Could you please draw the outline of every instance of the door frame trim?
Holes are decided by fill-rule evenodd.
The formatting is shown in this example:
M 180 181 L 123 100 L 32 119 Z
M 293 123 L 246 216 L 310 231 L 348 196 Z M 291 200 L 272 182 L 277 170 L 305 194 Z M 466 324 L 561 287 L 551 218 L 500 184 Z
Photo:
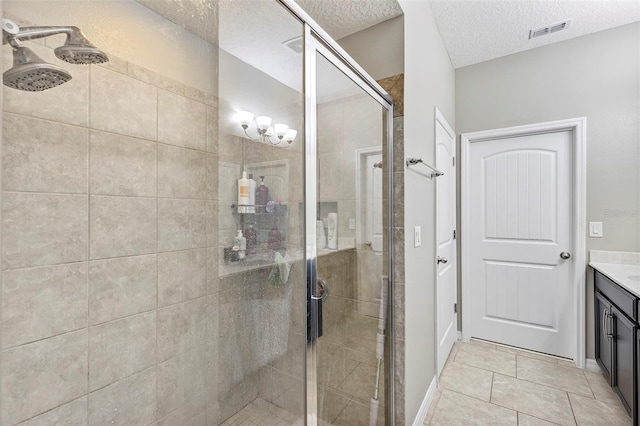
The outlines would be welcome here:
M 439 366 L 440 361 L 439 356 L 439 346 L 438 325 L 439 309 L 441 308 L 438 304 L 438 265 L 436 264 L 434 280 L 436 284 L 434 297 L 436 302 L 435 329 L 435 366 L 436 376 L 439 382 L 440 375 Z M 444 116 L 436 106 L 434 109 L 434 141 L 436 140 L 437 124 L 440 123 L 449 136 L 453 139 L 453 156 L 456 157 L 457 142 L 456 133 L 449 124 Z M 459 259 L 457 258 L 458 242 L 457 237 L 454 242 L 455 267 L 453 271 L 454 275 L 454 281 L 456 284 L 456 302 L 457 304 L 458 292 L 457 284 L 459 280 L 458 275 L 458 265 Z M 455 217 L 457 214 L 458 205 L 457 204 L 457 171 L 454 167 L 453 172 L 454 193 L 453 195 L 455 204 L 454 215 L 454 230 L 456 228 Z M 436 204 L 435 221 L 436 238 L 434 240 L 434 251 L 438 256 L 438 243 L 437 239 L 438 227 L 438 221 L 437 206 Z M 458 320 L 456 314 L 456 328 L 455 326 L 456 339 L 459 332 L 458 327 Z M 434 146 L 434 159 L 437 159 L 437 142 Z M 438 186 L 436 183 L 435 188 L 435 198 L 437 203 L 437 196 Z
M 563 131 L 571 131 L 573 135 L 572 153 L 573 167 L 572 203 L 573 211 L 573 246 L 574 254 L 573 283 L 575 338 L 574 362 L 578 368 L 585 368 L 586 362 L 586 285 L 585 281 L 587 260 L 586 239 L 586 127 L 587 121 L 586 116 L 570 119 L 466 133 L 461 135 L 461 235 L 461 278 L 462 316 L 462 341 L 469 341 L 471 321 L 470 314 L 470 285 L 466 277 L 470 276 L 469 262 L 464 261 L 470 258 L 471 247 L 469 240 L 470 219 L 472 214 L 469 210 L 470 202 L 470 176 L 469 165 L 471 144 L 495 139 Z

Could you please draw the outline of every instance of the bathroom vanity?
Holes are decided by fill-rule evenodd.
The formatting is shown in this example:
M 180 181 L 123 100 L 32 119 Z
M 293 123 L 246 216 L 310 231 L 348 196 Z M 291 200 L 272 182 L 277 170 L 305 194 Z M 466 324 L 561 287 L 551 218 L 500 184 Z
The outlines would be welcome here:
M 607 263 L 623 259 L 619 257 L 599 257 L 592 254 L 590 265 L 594 270 L 595 357 L 598 364 L 609 383 L 621 399 L 624 406 L 633 419 L 633 425 L 638 425 L 638 376 L 640 368 L 640 262 L 635 262 L 636 253 L 628 253 L 625 258 L 631 261 L 627 263 Z

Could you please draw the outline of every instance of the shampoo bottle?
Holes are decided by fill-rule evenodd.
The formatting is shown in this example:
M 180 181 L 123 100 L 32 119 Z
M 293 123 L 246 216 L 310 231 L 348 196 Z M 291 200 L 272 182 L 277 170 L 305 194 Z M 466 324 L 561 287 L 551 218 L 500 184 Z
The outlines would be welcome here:
M 327 230 L 327 247 L 334 250 L 338 248 L 338 218 L 337 213 L 328 213 Z
M 251 223 L 246 230 L 245 228 L 244 236 L 246 239 L 246 255 L 249 256 L 255 255 L 257 252 L 257 232 Z
M 281 249 L 281 234 L 279 230 L 278 231 L 277 223 L 274 223 L 274 224 L 268 235 L 268 245 L 269 249 L 276 251 Z
M 318 249 L 322 249 L 326 248 L 327 242 L 324 226 L 324 224 L 322 220 L 317 220 L 316 223 L 316 235 L 317 247 Z
M 250 200 L 248 209 L 247 213 L 256 213 L 256 207 L 255 209 L 256 200 L 255 202 L 256 190 L 256 182 L 253 178 L 253 174 L 249 174 L 249 194 Z
M 269 200 L 269 191 L 267 187 L 264 183 L 264 176 L 260 176 L 261 180 L 261 183 L 256 190 L 255 199 L 255 204 L 257 205 L 260 212 L 265 212 L 265 207 Z
M 247 207 L 250 203 L 249 186 L 249 179 L 247 179 L 246 172 L 243 171 L 242 176 L 238 181 L 238 213 L 247 213 Z

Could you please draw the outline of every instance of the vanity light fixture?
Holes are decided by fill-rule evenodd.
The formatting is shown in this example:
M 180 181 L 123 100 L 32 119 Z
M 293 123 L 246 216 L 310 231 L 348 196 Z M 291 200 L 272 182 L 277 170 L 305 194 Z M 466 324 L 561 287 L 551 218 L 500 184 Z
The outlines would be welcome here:
M 236 116 L 237 121 L 238 121 L 243 129 L 246 136 L 253 141 L 266 142 L 274 145 L 278 145 L 283 141 L 287 142 L 289 145 L 293 143 L 297 135 L 297 131 L 285 124 L 279 123 L 272 124 L 272 118 L 267 116 L 259 116 L 255 117 L 255 128 L 258 134 L 257 139 L 248 134 L 248 128 L 254 120 L 254 114 L 248 111 L 239 111 Z M 272 139 L 275 134 L 276 140 Z

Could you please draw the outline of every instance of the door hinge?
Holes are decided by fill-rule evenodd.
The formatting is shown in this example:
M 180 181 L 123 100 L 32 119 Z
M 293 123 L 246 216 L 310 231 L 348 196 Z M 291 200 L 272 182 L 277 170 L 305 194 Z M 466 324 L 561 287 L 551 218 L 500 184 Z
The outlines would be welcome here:
M 457 313 L 457 303 L 454 303 L 454 313 Z
M 452 157 L 452 166 L 456 167 L 455 166 L 456 162 L 455 161 L 455 157 Z
M 455 241 L 456 237 L 456 230 L 453 230 L 453 238 Z

